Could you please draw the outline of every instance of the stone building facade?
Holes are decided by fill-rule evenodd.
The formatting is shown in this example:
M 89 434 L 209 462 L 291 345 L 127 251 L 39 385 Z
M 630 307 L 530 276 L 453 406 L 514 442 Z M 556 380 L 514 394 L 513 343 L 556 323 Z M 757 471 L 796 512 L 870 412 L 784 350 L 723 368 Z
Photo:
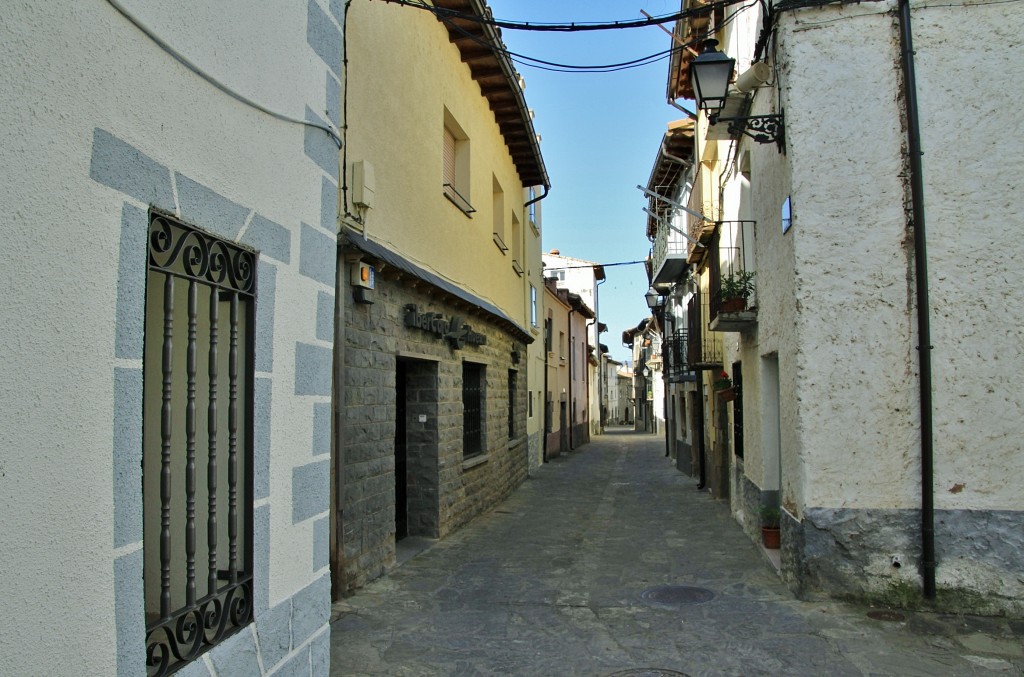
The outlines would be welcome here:
M 540 442 L 538 421 L 530 421 L 530 393 L 539 394 L 537 374 L 530 381 L 529 365 L 539 360 L 534 344 L 540 339 L 540 202 L 550 186 L 520 78 L 502 47 L 500 32 L 485 20 L 489 13 L 483 0 L 441 0 L 425 7 L 467 13 L 460 21 L 396 4 L 360 2 L 347 5 L 344 179 L 339 204 L 341 208 L 332 464 L 331 559 L 334 596 L 340 596 L 387 571 L 396 561 L 397 543 L 407 536 L 442 538 L 505 498 L 529 473 L 531 432 L 535 453 Z
M 377 270 L 371 304 L 346 301 L 343 362 L 339 375 L 344 387 L 339 456 L 344 458 L 342 525 L 344 560 L 339 578 L 343 590 L 355 588 L 387 571 L 395 562 L 397 541 L 409 535 L 441 539 L 502 500 L 526 479 L 528 472 L 526 350 L 531 335 L 501 311 L 374 244 L 353 236 L 342 251 L 350 266 L 369 263 Z M 471 412 L 477 416 L 477 447 L 468 438 Z M 480 379 L 472 391 L 465 385 L 472 372 Z M 341 292 L 351 297 L 351 287 Z

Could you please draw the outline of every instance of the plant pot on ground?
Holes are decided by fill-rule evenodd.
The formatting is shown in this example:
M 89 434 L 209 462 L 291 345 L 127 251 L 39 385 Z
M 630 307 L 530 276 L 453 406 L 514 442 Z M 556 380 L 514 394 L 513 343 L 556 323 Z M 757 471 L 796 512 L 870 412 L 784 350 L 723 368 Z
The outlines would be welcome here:
M 779 549 L 781 545 L 780 522 L 781 512 L 778 507 L 768 506 L 763 506 L 759 509 L 761 520 L 762 540 L 763 544 L 766 549 Z

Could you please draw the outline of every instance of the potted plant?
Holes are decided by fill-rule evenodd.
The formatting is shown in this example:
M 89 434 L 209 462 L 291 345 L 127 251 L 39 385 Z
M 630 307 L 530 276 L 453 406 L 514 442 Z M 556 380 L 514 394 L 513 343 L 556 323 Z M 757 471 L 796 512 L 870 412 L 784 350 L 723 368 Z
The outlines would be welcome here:
M 718 397 L 724 401 L 733 401 L 736 396 L 736 391 L 730 378 L 727 372 L 721 371 L 719 375 L 713 382 L 712 387 Z
M 713 390 L 717 391 L 721 391 L 732 387 L 731 379 L 726 371 L 722 371 L 713 382 Z
M 755 290 L 755 285 L 753 281 L 755 273 L 748 270 L 722 276 L 719 293 L 721 312 L 739 312 L 746 309 L 748 300 Z
M 763 544 L 766 549 L 779 549 L 781 544 L 780 526 L 781 510 L 777 507 L 764 505 L 760 507 L 759 511 L 761 520 L 762 540 Z

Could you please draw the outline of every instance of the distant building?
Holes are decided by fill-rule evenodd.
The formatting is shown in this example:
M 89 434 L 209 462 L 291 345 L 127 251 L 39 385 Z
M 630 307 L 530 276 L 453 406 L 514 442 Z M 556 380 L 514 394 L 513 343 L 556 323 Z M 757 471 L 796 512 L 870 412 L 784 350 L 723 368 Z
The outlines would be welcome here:
M 607 357 L 607 348 L 600 343 L 600 334 L 607 330 L 607 326 L 599 321 L 599 285 L 606 279 L 604 269 L 600 264 L 562 255 L 557 249 L 542 255 L 545 278 L 555 280 L 558 287 L 578 295 L 584 304 L 593 311 L 595 317 L 587 324 L 588 360 L 589 405 L 588 417 L 591 434 L 602 434 L 602 411 L 607 411 L 607 394 L 605 386 L 605 380 L 602 376 Z

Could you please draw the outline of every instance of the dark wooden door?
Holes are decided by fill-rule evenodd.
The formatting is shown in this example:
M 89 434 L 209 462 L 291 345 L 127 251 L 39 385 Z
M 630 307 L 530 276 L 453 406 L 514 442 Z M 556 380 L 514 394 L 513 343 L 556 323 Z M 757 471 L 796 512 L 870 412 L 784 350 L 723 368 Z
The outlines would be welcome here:
M 408 532 L 407 466 L 406 421 L 406 406 L 407 368 L 404 361 L 398 360 L 396 368 L 396 427 L 394 447 L 395 453 L 395 502 L 396 540 L 400 540 L 406 537 Z

